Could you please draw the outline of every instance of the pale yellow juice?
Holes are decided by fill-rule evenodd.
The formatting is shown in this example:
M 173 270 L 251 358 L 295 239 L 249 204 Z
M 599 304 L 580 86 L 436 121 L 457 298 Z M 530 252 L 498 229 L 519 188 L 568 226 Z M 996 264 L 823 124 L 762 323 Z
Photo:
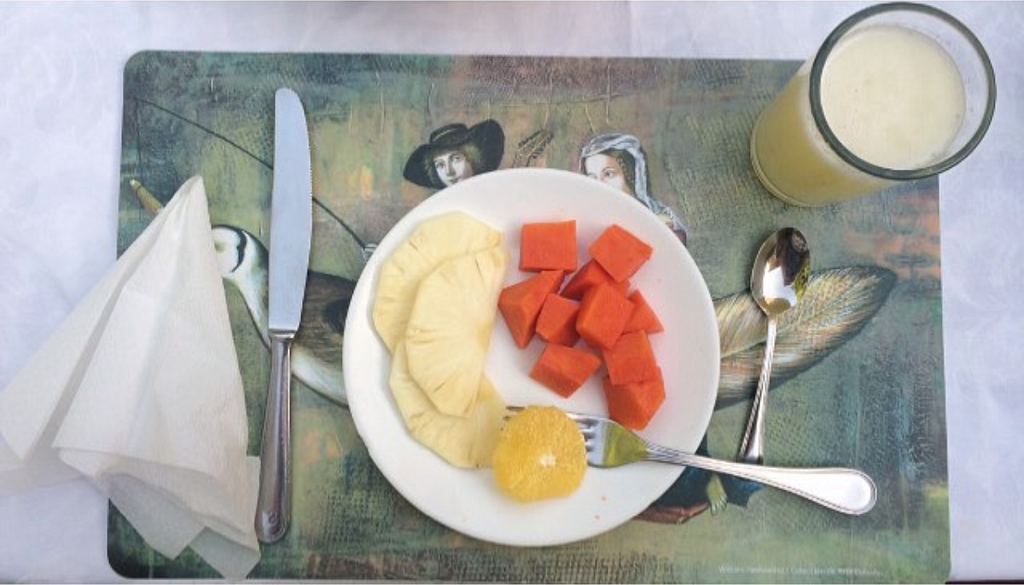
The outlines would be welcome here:
M 937 42 L 922 33 L 890 25 L 878 25 L 857 30 L 844 37 L 833 49 L 824 68 L 821 83 L 821 104 L 829 127 L 846 148 L 865 161 L 887 169 L 910 170 L 928 166 L 944 159 L 963 122 L 966 99 L 962 78 L 952 58 Z M 838 156 L 819 132 L 812 115 L 809 94 L 811 62 L 801 68 L 779 96 L 761 115 L 751 140 L 753 167 L 766 187 L 779 198 L 798 205 L 819 205 L 840 201 L 889 186 L 893 181 L 862 172 Z

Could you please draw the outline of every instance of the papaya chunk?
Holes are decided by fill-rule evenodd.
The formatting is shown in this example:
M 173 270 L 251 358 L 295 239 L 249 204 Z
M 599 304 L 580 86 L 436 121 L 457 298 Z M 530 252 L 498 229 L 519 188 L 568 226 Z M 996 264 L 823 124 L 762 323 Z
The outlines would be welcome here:
M 656 357 L 646 332 L 641 330 L 622 334 L 612 348 L 603 350 L 602 354 L 612 384 L 618 386 L 650 379 L 656 375 L 658 368 Z
M 524 224 L 521 229 L 520 258 L 519 268 L 523 271 L 535 272 L 546 270 L 561 270 L 567 272 L 573 272 L 578 268 L 576 229 L 576 220 L 569 220 L 564 222 L 532 223 Z
M 586 350 L 549 343 L 545 348 L 530 373 L 530 377 L 565 398 L 569 397 L 585 384 L 588 379 L 601 367 L 601 361 L 597 356 Z
M 634 310 L 623 331 L 623 333 L 642 330 L 650 334 L 664 332 L 664 327 L 657 315 L 639 289 L 629 294 L 628 298 L 634 305 Z
M 630 281 L 617 282 L 597 262 L 592 259 L 587 262 L 573 275 L 560 293 L 564 297 L 576 300 L 580 300 L 588 290 L 597 284 L 606 283 L 612 284 L 618 290 L 624 294 L 628 293 Z
M 609 284 L 603 283 L 591 288 L 582 300 L 576 324 L 577 331 L 580 335 L 590 346 L 600 349 L 609 349 L 613 347 L 620 336 L 634 309 L 632 302 L 624 295 Z
M 622 385 L 616 385 L 612 383 L 609 376 L 605 376 L 603 380 L 603 387 L 610 418 L 631 429 L 639 431 L 646 428 L 664 402 L 666 397 L 664 383 L 660 367 L 652 378 Z
M 549 294 L 543 304 L 536 325 L 536 334 L 542 339 L 548 342 L 566 346 L 573 346 L 580 337 L 576 329 L 576 320 L 579 310 L 579 302 L 565 298 L 557 294 Z
M 653 248 L 628 231 L 617 224 L 612 224 L 587 248 L 590 254 L 615 281 L 621 282 L 632 276 L 653 255 Z
M 527 279 L 505 287 L 501 292 L 498 299 L 498 308 L 518 348 L 525 348 L 533 338 L 538 317 L 546 296 L 558 291 L 564 279 L 564 271 L 543 271 Z

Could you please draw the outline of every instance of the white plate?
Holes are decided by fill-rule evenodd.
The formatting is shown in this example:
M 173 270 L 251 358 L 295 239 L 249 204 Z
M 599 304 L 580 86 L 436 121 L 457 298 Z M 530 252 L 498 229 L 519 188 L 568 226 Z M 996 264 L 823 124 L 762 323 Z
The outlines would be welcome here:
M 661 444 L 692 451 L 699 445 L 713 410 L 719 375 L 719 342 L 716 319 L 708 289 L 693 259 L 668 228 L 637 200 L 583 175 L 557 170 L 521 169 L 486 173 L 435 194 L 402 218 L 382 241 L 365 268 L 354 291 L 346 323 L 343 357 L 345 384 L 352 416 L 374 462 L 394 487 L 419 510 L 448 527 L 475 538 L 506 545 L 535 546 L 561 544 L 588 538 L 616 527 L 641 512 L 673 483 L 683 468 L 659 463 L 640 463 L 616 469 L 588 469 L 581 487 L 571 497 L 521 505 L 498 492 L 491 470 L 467 470 L 454 468 L 410 437 L 388 387 L 390 355 L 373 328 L 371 315 L 381 264 L 427 218 L 459 209 L 503 232 L 511 260 L 505 284 L 522 281 L 527 275 L 518 271 L 519 228 L 525 222 L 576 220 L 581 263 L 588 258 L 586 247 L 614 221 L 654 247 L 654 255 L 633 278 L 667 329 L 651 338 L 666 384 L 667 399 L 642 436 Z M 554 404 L 568 410 L 600 414 L 607 413 L 598 375 L 566 401 L 527 376 L 544 343 L 536 338 L 526 350 L 517 349 L 501 317 L 497 317 L 485 370 L 508 404 Z

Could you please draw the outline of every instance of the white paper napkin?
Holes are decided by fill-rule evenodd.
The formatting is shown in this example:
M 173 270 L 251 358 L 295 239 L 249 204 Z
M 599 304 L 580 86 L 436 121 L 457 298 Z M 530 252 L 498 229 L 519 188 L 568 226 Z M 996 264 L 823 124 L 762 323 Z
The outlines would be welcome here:
M 248 430 L 243 389 L 212 237 L 205 190 L 201 177 L 192 177 L 186 183 L 35 356 L 0 395 L 0 461 L 0 494 L 83 476 L 95 483 L 155 550 L 173 559 L 189 545 L 227 578 L 244 578 L 261 555 L 254 528 L 259 459 L 246 456 Z

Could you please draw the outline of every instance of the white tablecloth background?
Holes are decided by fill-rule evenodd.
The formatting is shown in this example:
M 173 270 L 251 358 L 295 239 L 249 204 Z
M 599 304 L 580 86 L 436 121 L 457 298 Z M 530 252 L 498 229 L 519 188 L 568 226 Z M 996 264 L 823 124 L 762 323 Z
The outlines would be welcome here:
M 537 3 L 171 2 L 0 2 L 0 388 L 4 387 L 114 261 L 119 173 L 123 65 L 139 50 L 483 54 L 705 58 L 805 59 L 833 26 L 864 3 L 830 2 Z M 1000 84 L 997 111 L 989 136 L 968 160 L 941 179 L 943 297 L 952 533 L 952 578 L 959 580 L 1024 579 L 1024 474 L 1024 449 L 1015 437 L 1024 414 L 1024 310 L 1020 309 L 1024 275 L 1024 4 L 1013 2 L 943 2 L 938 5 L 969 24 L 990 52 Z M 0 581 L 117 581 L 106 561 L 106 499 L 82 481 L 0 499 Z

